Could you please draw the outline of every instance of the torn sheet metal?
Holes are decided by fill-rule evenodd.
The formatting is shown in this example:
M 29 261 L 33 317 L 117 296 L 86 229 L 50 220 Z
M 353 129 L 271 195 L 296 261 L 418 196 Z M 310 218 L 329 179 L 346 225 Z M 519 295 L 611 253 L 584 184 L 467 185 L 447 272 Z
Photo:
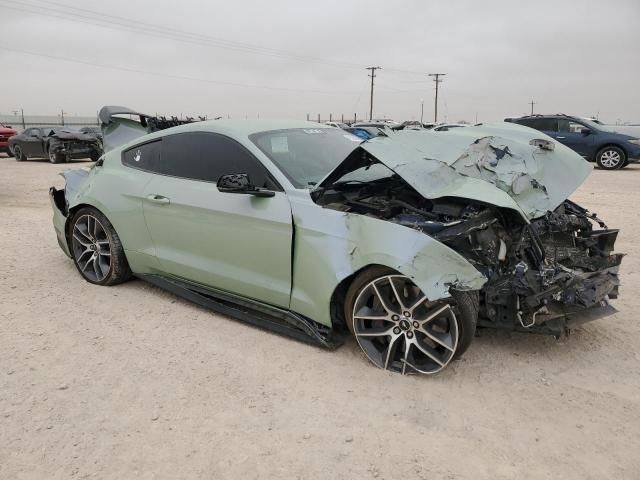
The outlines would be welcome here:
M 593 167 L 571 150 L 539 132 L 512 124 L 498 124 L 457 129 L 450 132 L 399 131 L 387 137 L 378 137 L 362 143 L 360 147 L 399 175 L 426 198 L 457 197 L 471 199 L 520 211 L 528 219 L 536 218 L 557 207 L 587 178 Z M 554 148 L 550 150 L 548 141 L 554 143 Z
M 294 274 L 290 308 L 295 311 L 326 324 L 331 325 L 330 302 L 337 283 L 368 265 L 383 265 L 394 269 L 412 279 L 431 300 L 448 297 L 452 288 L 463 290 L 479 290 L 486 281 L 485 277 L 462 256 L 442 243 L 419 231 L 372 217 L 319 208 L 309 200 L 308 196 L 292 194 L 290 198 L 296 231 L 294 239 Z

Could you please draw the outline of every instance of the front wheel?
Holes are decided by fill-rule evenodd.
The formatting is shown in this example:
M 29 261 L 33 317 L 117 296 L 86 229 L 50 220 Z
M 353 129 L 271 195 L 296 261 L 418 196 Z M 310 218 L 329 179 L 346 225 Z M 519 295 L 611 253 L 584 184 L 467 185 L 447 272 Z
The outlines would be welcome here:
M 49 150 L 49 154 L 48 154 L 50 162 L 55 164 L 56 163 L 60 163 L 65 161 L 66 157 L 65 156 L 58 153 L 56 153 L 51 150 Z
M 109 220 L 99 211 L 91 207 L 79 209 L 70 223 L 69 230 L 70 245 L 75 265 L 84 279 L 91 283 L 108 286 L 124 282 L 129 279 L 132 275 L 119 237 Z
M 622 168 L 627 160 L 625 152 L 621 148 L 613 146 L 607 146 L 600 150 L 596 155 L 596 162 L 599 167 L 606 170 L 612 170 Z
M 17 162 L 18 161 L 23 161 L 27 159 L 27 158 L 19 145 L 14 145 L 13 150 L 13 154 Z
M 351 285 L 345 299 L 345 315 L 347 325 L 363 351 L 372 363 L 381 368 L 404 374 L 410 373 L 433 374 L 442 370 L 455 358 L 460 356 L 469 346 L 474 336 L 478 312 L 478 292 L 456 292 L 451 298 L 430 301 L 416 284 L 407 277 L 385 268 L 375 267 L 360 274 Z

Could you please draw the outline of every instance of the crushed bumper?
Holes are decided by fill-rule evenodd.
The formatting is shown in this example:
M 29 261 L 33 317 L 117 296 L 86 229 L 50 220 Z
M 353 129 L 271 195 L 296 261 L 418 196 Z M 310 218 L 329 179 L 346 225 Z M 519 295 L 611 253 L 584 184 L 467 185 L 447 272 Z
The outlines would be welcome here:
M 71 254 L 69 248 L 66 236 L 67 218 L 67 209 L 65 195 L 65 190 L 58 190 L 54 187 L 49 188 L 49 195 L 53 213 L 53 223 L 57 238 L 58 243 L 60 247 L 67 256 L 71 258 Z

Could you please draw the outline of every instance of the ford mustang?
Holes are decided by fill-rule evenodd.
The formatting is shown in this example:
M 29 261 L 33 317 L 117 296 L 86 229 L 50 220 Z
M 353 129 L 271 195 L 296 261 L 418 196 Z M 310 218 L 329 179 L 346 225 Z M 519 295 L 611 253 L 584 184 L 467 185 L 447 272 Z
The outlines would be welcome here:
M 65 189 L 50 188 L 54 225 L 59 244 L 86 281 L 109 287 L 135 276 L 229 316 L 332 349 L 352 335 L 368 359 L 378 367 L 402 373 L 435 374 L 465 352 L 479 326 L 561 336 L 574 324 L 615 313 L 608 301 L 618 295 L 618 269 L 623 255 L 612 252 L 618 231 L 609 228 L 594 214 L 566 199 L 587 177 L 593 168 L 577 154 L 538 131 L 512 124 L 481 125 L 444 132 L 386 130 L 369 141 L 321 124 L 296 121 L 201 121 L 163 128 L 158 119 L 121 107 L 104 107 L 100 113 L 106 152 L 91 168 L 65 171 Z

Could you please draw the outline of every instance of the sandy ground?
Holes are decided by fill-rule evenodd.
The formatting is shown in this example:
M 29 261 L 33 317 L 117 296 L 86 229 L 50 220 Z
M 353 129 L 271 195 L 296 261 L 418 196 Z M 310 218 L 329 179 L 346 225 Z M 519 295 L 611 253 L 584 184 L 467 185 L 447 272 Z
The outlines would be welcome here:
M 57 173 L 69 167 L 41 161 L 18 162 L 0 156 L 0 479 L 109 478 L 113 479 L 192 478 L 229 479 L 262 478 L 553 479 L 640 479 L 640 327 L 638 319 L 640 270 L 640 187 L 640 165 L 616 172 L 596 171 L 572 198 L 601 215 L 610 225 L 622 228 L 617 250 L 629 253 L 622 266 L 622 295 L 615 303 L 620 313 L 574 330 L 570 338 L 559 342 L 547 337 L 487 332 L 476 338 L 465 357 L 434 378 L 404 377 L 371 367 L 352 341 L 334 353 L 311 347 L 214 314 L 137 280 L 113 288 L 96 287 L 82 280 L 56 243 L 47 193 L 49 185 L 63 183 Z

